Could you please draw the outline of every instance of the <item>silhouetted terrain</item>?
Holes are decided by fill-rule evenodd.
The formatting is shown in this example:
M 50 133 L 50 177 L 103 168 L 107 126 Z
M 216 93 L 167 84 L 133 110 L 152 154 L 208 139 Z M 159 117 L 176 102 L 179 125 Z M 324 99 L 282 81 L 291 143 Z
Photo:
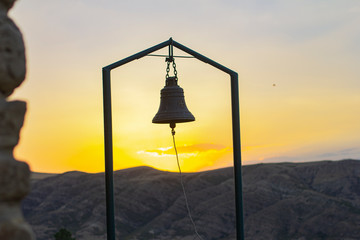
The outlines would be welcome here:
M 247 240 L 271 240 L 293 239 L 304 240 L 331 239 L 356 240 L 360 239 L 360 161 L 353 160 L 300 163 L 257 164 L 243 167 L 245 220 L 245 236 Z M 116 229 L 117 239 L 142 239 L 193 240 L 194 236 L 192 226 L 187 215 L 178 174 L 159 171 L 146 166 L 118 171 L 114 173 L 116 220 Z M 106 239 L 104 173 L 90 174 L 79 172 L 69 172 L 63 174 L 35 180 L 32 191 L 23 203 L 24 214 L 36 233 L 38 240 L 50 240 L 55 232 L 64 227 L 71 231 L 77 240 Z M 235 239 L 235 225 L 233 178 L 233 168 L 226 168 L 207 172 L 189 173 L 184 176 L 190 207 L 199 232 L 205 240 L 226 240 Z

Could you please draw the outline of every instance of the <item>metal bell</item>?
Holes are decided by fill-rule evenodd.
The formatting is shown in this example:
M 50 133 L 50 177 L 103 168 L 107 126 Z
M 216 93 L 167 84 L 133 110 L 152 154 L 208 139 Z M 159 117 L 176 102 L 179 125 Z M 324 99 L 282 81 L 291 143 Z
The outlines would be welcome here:
M 152 123 L 170 123 L 170 125 L 175 127 L 175 123 L 178 123 L 195 121 L 195 118 L 188 109 L 185 103 L 184 92 L 182 88 L 178 86 L 176 77 L 167 77 L 165 87 L 161 91 L 161 97 L 160 106 L 158 111 L 154 118 L 153 117 Z

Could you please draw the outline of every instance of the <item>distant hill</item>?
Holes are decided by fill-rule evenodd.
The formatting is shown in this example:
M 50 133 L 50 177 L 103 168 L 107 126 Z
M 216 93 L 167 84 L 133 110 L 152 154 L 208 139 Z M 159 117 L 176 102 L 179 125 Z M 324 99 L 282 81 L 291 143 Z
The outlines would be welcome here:
M 243 167 L 245 220 L 245 240 L 281 240 L 285 239 L 308 240 L 326 239 L 331 240 L 360 240 L 360 160 L 344 160 L 342 161 L 327 161 L 304 163 L 282 163 L 249 165 Z M 146 240 L 150 239 L 185 240 L 194 240 L 192 227 L 187 215 L 178 174 L 160 171 L 147 167 L 138 167 L 114 172 L 116 229 L 117 239 L 126 240 L 135 239 Z M 46 240 L 53 239 L 53 234 L 63 227 L 71 231 L 77 240 L 106 239 L 104 173 L 90 174 L 79 172 L 70 172 L 44 178 L 34 181 L 32 191 L 23 202 L 24 215 L 35 231 L 38 240 Z M 185 184 L 193 217 L 204 240 L 228 240 L 235 239 L 235 224 L 233 178 L 233 168 L 227 168 L 210 171 L 184 174 Z
M 32 182 L 34 182 L 38 180 L 39 180 L 53 176 L 55 176 L 59 174 L 51 173 L 46 173 L 32 172 L 31 174 L 31 178 L 30 176 Z

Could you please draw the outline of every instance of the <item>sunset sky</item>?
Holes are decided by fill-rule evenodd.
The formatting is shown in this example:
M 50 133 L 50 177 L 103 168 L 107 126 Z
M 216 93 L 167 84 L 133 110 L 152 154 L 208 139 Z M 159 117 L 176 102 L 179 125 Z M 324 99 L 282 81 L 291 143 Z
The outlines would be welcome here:
M 184 0 L 180 1 L 110 0 L 45 0 L 19 0 L 9 14 L 22 31 L 26 46 L 28 70 L 26 80 L 10 98 L 28 101 L 28 109 L 19 144 L 15 150 L 15 157 L 28 163 L 33 171 L 57 173 L 74 170 L 89 172 L 104 172 L 102 92 L 101 68 L 171 38 L 239 73 L 240 85 L 241 137 L 242 144 L 243 164 L 290 161 L 337 160 L 347 158 L 360 158 L 360 1 L 356 0 L 300 0 L 254 0 L 250 1 L 228 0 Z M 112 71 L 113 130 L 114 148 L 114 170 L 142 165 L 173 171 L 177 170 L 169 125 L 150 123 L 160 104 L 160 91 L 164 86 L 166 65 L 164 58 L 148 56 L 125 65 Z M 232 147 L 229 76 L 210 66 L 192 58 L 176 58 L 180 86 L 184 89 L 187 106 L 196 118 L 195 122 L 178 124 L 176 128 L 176 138 L 181 165 L 184 171 L 200 171 L 223 167 L 232 166 Z M 178 49 L 174 49 L 174 55 L 187 55 Z M 165 48 L 155 53 L 166 54 Z

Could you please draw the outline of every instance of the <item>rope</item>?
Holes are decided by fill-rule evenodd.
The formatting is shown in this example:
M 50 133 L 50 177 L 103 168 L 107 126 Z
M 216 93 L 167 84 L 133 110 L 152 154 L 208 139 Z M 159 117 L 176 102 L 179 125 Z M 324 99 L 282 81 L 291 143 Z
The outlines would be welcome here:
M 182 173 L 179 161 L 178 154 L 175 141 L 175 132 L 173 127 L 172 130 L 172 135 L 174 147 L 176 155 L 177 163 L 180 176 L 180 180 L 183 192 L 184 198 L 185 198 L 185 202 L 188 214 L 189 217 L 194 229 L 196 235 L 194 239 L 193 240 L 197 238 L 201 240 L 203 240 L 203 239 L 199 234 L 197 230 L 197 229 L 196 225 L 192 217 L 188 201 L 187 196 L 184 185 Z

